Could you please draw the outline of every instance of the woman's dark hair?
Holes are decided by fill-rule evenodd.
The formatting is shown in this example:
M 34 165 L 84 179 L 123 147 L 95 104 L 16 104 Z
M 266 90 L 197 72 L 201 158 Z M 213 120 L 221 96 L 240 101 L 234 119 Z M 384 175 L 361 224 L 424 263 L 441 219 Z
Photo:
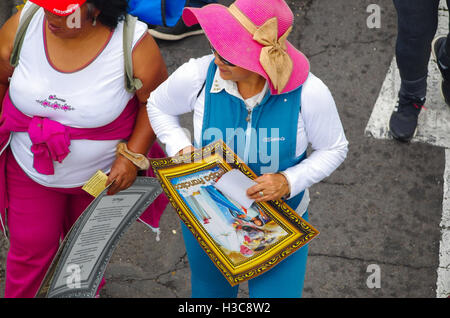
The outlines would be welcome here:
M 104 25 L 112 29 L 116 28 L 119 22 L 122 21 L 127 13 L 128 5 L 128 0 L 87 0 L 87 3 L 93 4 L 100 12 L 100 13 L 97 19 Z

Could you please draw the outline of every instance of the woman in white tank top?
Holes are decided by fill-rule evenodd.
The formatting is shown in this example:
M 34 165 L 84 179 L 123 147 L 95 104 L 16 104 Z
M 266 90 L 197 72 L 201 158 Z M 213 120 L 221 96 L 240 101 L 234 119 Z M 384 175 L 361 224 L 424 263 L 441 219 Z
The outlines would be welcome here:
M 19 111 L 30 118 L 47 119 L 57 126 L 80 129 L 94 129 L 115 123 L 135 96 L 139 101 L 136 122 L 127 143 L 129 151 L 145 155 L 155 140 L 155 135 L 149 123 L 145 106 L 151 91 L 167 78 L 167 71 L 158 47 L 147 31 L 147 26 L 141 22 L 137 22 L 132 44 L 134 77 L 141 80 L 143 87 L 134 94 L 126 91 L 123 40 L 124 17 L 127 7 L 127 0 L 30 0 L 22 11 L 10 18 L 0 30 L 0 98 L 7 100 Z M 0 154 L 6 158 L 6 192 L 8 203 L 8 225 L 11 243 L 7 261 L 6 297 L 33 297 L 58 247 L 60 237 L 64 235 L 90 201 L 79 188 L 99 169 L 109 174 L 108 182 L 115 181 L 108 192 L 112 195 L 130 186 L 136 178 L 138 167 L 124 156 L 116 156 L 116 148 L 122 138 L 93 138 L 70 140 L 69 153 L 61 160 L 53 160 L 51 171 L 43 173 L 36 167 L 36 143 L 27 131 L 12 131 L 9 147 Z M 31 2 L 42 7 L 34 15 L 28 27 L 20 54 L 19 65 L 13 69 L 9 61 L 16 32 L 21 18 L 31 6 Z

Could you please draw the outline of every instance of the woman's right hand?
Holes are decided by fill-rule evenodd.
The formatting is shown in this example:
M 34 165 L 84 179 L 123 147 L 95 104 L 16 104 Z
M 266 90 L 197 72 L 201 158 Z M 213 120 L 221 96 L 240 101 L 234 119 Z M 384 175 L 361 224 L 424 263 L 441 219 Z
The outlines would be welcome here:
M 138 169 L 131 161 L 123 156 L 119 155 L 116 159 L 113 164 L 107 180 L 106 185 L 111 185 L 107 193 L 109 195 L 113 195 L 121 191 L 126 189 L 132 185 L 136 179 L 137 175 Z

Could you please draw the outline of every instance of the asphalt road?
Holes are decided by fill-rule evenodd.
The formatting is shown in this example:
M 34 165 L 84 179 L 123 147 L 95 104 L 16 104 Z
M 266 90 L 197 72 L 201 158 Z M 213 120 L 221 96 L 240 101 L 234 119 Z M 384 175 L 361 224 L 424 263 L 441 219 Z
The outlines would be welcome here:
M 394 53 L 396 30 L 396 14 L 391 0 L 287 0 L 295 16 L 295 27 L 288 39 L 309 58 L 312 72 L 328 86 L 334 97 L 350 144 L 347 159 L 332 176 L 311 188 L 310 221 L 321 233 L 310 245 L 304 292 L 304 298 L 388 298 L 436 297 L 436 283 L 439 260 L 440 223 L 442 211 L 444 160 L 444 150 L 423 143 L 401 144 L 391 140 L 375 140 L 363 134 Z M 100 296 L 107 298 L 181 298 L 190 296 L 190 275 L 178 218 L 173 209 L 168 207 L 161 221 L 161 241 L 157 242 L 153 233 L 140 223 L 134 224 L 122 239 L 113 256 L 105 274 L 107 282 Z M 199 57 L 210 52 L 207 42 L 202 35 L 175 42 L 158 41 L 170 73 L 191 57 Z M 373 3 L 381 7 L 381 28 L 370 29 L 366 23 L 369 13 L 365 9 Z M 0 239 L 0 297 L 3 293 L 6 246 L 4 239 Z M 373 265 L 379 272 L 379 285 L 370 285 Z M 190 113 L 182 118 L 183 125 L 192 130 L 192 120 Z M 0 18 L 7 17 L 6 2 L 2 1 L 0 8 Z M 239 297 L 248 297 L 247 286 L 243 283 Z

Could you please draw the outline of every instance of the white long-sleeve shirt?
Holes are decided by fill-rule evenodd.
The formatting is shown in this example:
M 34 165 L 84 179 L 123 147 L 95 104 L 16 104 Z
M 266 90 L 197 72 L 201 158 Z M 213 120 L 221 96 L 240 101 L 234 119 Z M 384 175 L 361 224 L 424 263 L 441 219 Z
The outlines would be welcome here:
M 345 160 L 348 150 L 348 144 L 333 97 L 324 83 L 311 73 L 303 85 L 301 97 L 301 110 L 298 120 L 296 154 L 298 156 L 305 152 L 310 143 L 313 150 L 309 157 L 300 163 L 285 170 L 284 173 L 288 180 L 291 192 L 290 197 L 294 196 L 330 175 Z M 213 59 L 214 55 L 208 55 L 197 59 L 191 59 L 180 67 L 150 95 L 147 106 L 148 113 L 152 126 L 160 141 L 166 145 L 166 150 L 169 156 L 173 156 L 182 149 L 193 144 L 188 130 L 180 126 L 178 115 L 193 112 L 194 139 L 196 144 L 200 144 L 202 130 L 205 93 L 205 89 L 198 95 L 206 79 L 208 67 Z M 243 100 L 249 109 L 261 102 L 268 88 L 267 82 L 262 92 L 246 100 L 242 98 L 235 82 L 221 79 L 218 69 L 210 93 L 216 93 L 223 90 Z

